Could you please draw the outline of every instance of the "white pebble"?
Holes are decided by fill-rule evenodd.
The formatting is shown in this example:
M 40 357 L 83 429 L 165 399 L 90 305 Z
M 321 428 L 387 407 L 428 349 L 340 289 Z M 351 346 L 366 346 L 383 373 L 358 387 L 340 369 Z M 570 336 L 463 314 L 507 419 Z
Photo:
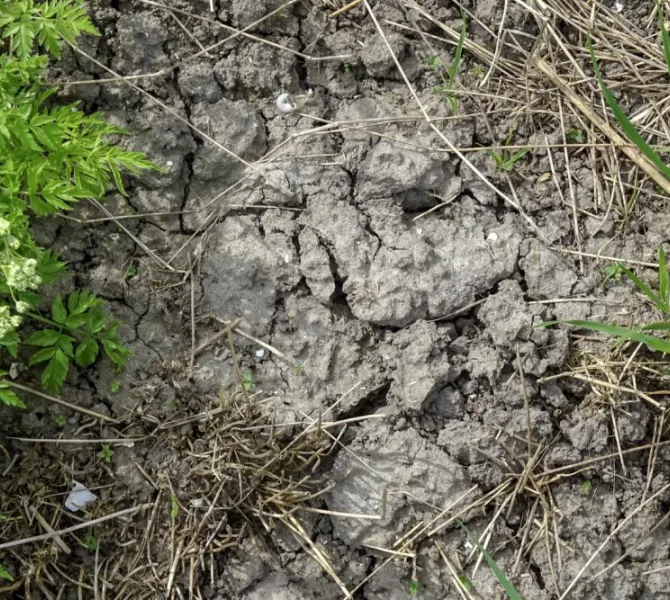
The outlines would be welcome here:
M 97 500 L 97 496 L 91 492 L 82 484 L 73 480 L 72 489 L 66 498 L 64 504 L 67 509 L 73 512 L 76 512 Z
M 263 349 L 260 349 L 255 352 L 256 357 L 261 358 L 264 356 L 265 352 Z
M 276 105 L 278 110 L 283 113 L 289 114 L 295 111 L 296 107 L 295 103 L 292 98 L 290 94 L 286 93 L 281 93 L 278 97 L 276 101 Z
M 487 242 L 491 242 L 492 243 L 497 241 L 498 240 L 498 236 L 497 233 L 493 232 L 490 232 L 486 239 L 487 239 Z

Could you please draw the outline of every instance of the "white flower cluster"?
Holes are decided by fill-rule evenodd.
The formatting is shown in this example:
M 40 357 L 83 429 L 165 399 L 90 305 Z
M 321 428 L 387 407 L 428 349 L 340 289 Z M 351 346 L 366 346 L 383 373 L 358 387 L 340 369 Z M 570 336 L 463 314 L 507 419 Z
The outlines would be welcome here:
M 11 234 L 11 223 L 6 219 L 0 216 L 0 238 L 4 237 L 9 247 L 15 250 L 20 247 L 20 242 L 16 237 Z
M 0 306 L 0 339 L 15 330 L 21 324 L 22 318 L 17 315 L 11 315 L 8 305 Z
M 24 291 L 30 289 L 36 289 L 42 282 L 41 278 L 37 273 L 37 261 L 31 258 L 27 259 L 17 259 L 12 262 L 3 266 L 2 269 L 5 275 L 7 285 L 17 291 Z
M 16 312 L 20 314 L 23 314 L 29 311 L 31 307 L 29 306 L 31 305 L 24 301 L 17 301 L 15 307 Z

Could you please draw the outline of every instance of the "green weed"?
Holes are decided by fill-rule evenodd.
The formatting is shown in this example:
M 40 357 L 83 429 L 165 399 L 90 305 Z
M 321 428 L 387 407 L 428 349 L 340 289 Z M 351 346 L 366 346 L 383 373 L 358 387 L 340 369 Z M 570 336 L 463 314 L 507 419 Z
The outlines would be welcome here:
M 60 428 L 64 428 L 67 422 L 66 418 L 64 415 L 60 414 L 59 416 L 58 414 L 55 420 L 56 421 L 56 425 Z
M 113 457 L 115 453 L 113 449 L 108 445 L 104 444 L 98 453 L 97 458 L 102 461 L 109 463 L 111 463 Z
M 256 388 L 256 383 L 253 377 L 253 374 L 249 371 L 245 371 L 242 375 L 242 384 L 246 392 L 253 392 Z
M 87 535 L 84 540 L 84 542 L 88 550 L 93 552 L 97 550 L 98 548 L 98 542 L 97 538 L 92 535 Z
M 420 585 L 417 579 L 413 577 L 410 581 L 408 587 L 408 591 L 411 597 L 416 597 L 419 595 L 420 589 Z
M 657 0 L 658 18 L 659 26 L 661 33 L 665 61 L 670 76 L 670 35 L 665 26 L 665 20 L 662 0 Z
M 178 499 L 176 495 L 172 494 L 171 497 L 171 505 L 170 516 L 172 520 L 174 520 L 178 517 L 180 510 Z
M 0 580 L 5 580 L 10 582 L 13 581 L 13 577 L 2 563 L 0 563 Z M 6 517 L 4 515 L 0 514 L 0 521 L 6 520 Z
M 5 580 L 11 582 L 13 581 L 13 577 L 9 571 L 7 570 L 5 566 L 0 563 L 0 580 Z
M 121 343 L 118 334 L 119 323 L 108 318 L 102 306 L 102 301 L 89 291 L 75 291 L 68 297 L 66 306 L 60 294 L 56 295 L 51 306 L 51 319 L 38 314 L 27 313 L 32 319 L 48 326 L 34 333 L 25 340 L 26 345 L 42 348 L 33 353 L 29 360 L 30 365 L 47 362 L 42 374 L 42 384 L 48 390 L 55 392 L 59 391 L 68 374 L 72 361 L 83 368 L 95 363 L 101 349 L 117 367 L 123 368 L 132 352 Z
M 531 150 L 531 148 L 524 148 L 513 151 L 506 147 L 510 146 L 514 138 L 515 132 L 515 127 L 513 124 L 504 143 L 504 149 L 501 151 L 489 151 L 495 161 L 498 169 L 505 172 L 511 172 L 514 168 L 517 162 L 527 155 Z
M 80 200 L 104 197 L 111 182 L 125 195 L 122 171 L 135 172 L 157 168 L 140 153 L 128 151 L 109 142 L 109 135 L 126 134 L 124 130 L 107 122 L 100 114 L 86 115 L 74 104 L 59 106 L 50 99 L 56 91 L 45 85 L 44 73 L 51 57 L 59 58 L 61 39 L 73 44 L 80 33 L 99 34 L 88 18 L 83 0 L 22 1 L 4 2 L 0 15 L 0 34 L 4 51 L 0 59 L 0 348 L 16 360 L 20 345 L 38 347 L 29 360 L 30 365 L 43 365 L 42 384 L 50 392 L 59 392 L 72 363 L 87 368 L 103 353 L 121 369 L 130 353 L 117 336 L 118 324 L 108 318 L 99 299 L 90 292 L 74 292 L 68 296 L 67 307 L 60 296 L 55 297 L 48 311 L 39 289 L 61 277 L 66 272 L 66 264 L 55 254 L 40 247 L 32 237 L 31 224 L 34 216 L 50 215 L 68 211 Z M 11 389 L 12 383 L 1 373 L 0 378 L 0 403 L 22 408 L 23 404 Z M 39 330 L 22 340 L 20 327 L 29 322 Z
M 467 592 L 471 591 L 473 587 L 472 583 L 469 578 L 465 573 L 461 573 L 458 578 L 461 585 Z
M 122 386 L 120 381 L 118 380 L 114 380 L 111 385 L 110 388 L 110 393 L 115 394 L 119 392 Z
M 602 269 L 603 279 L 602 285 L 604 285 L 611 279 L 617 282 L 621 280 L 625 272 L 621 264 L 615 264 L 606 266 Z
M 594 52 L 590 35 L 587 39 L 587 44 L 596 78 L 604 98 L 619 125 L 627 137 L 637 146 L 641 153 L 648 158 L 669 181 L 670 179 L 670 169 L 640 134 L 628 118 L 604 82 L 600 68 Z M 667 31 L 664 40 L 664 48 L 667 35 Z M 666 61 L 670 56 L 666 55 Z
M 293 367 L 294 372 L 296 375 L 300 375 L 304 373 L 305 369 L 305 368 L 304 364 L 300 363 L 295 363 Z
M 670 353 L 670 341 L 649 333 L 656 332 L 670 331 L 670 321 L 662 321 L 645 325 L 635 328 L 628 328 L 617 325 L 601 323 L 593 321 L 569 320 L 567 321 L 553 321 L 542 323 L 538 326 L 544 327 L 562 323 L 566 323 L 580 328 L 607 334 L 617 338 L 619 343 L 630 340 L 645 344 L 648 348 L 665 353 Z M 659 269 L 658 278 L 658 291 L 654 291 L 625 265 L 620 265 L 621 270 L 649 300 L 664 317 L 670 317 L 670 282 L 664 250 L 659 247 L 658 254 Z
M 523 600 L 521 596 L 497 564 L 493 558 L 479 542 L 474 534 L 460 521 L 459 525 L 466 535 L 471 544 L 477 547 L 489 567 L 506 594 L 509 600 Z
M 567 133 L 567 137 L 572 141 L 579 144 L 584 144 L 586 140 L 585 134 L 583 130 L 578 128 L 572 128 Z
M 590 481 L 589 480 L 585 480 L 581 483 L 580 488 L 580 490 L 583 494 L 588 495 L 592 490 L 592 485 Z
M 124 273 L 124 280 L 128 280 L 136 276 L 137 274 L 137 268 L 133 265 L 129 265 L 126 269 Z
M 462 24 L 459 38 L 452 62 L 449 68 L 445 70 L 441 62 L 437 56 L 431 56 L 427 61 L 427 65 L 438 74 L 442 83 L 434 88 L 435 93 L 448 99 L 454 115 L 458 114 L 459 110 L 459 102 L 458 97 L 453 91 L 456 78 L 461 64 L 463 48 L 467 33 L 467 20 L 465 12 L 461 11 Z

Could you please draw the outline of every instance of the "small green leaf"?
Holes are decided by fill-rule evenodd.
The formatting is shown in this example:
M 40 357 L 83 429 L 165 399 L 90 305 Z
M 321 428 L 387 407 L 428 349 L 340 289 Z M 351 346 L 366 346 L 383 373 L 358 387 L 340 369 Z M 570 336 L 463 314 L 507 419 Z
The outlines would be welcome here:
M 51 310 L 53 319 L 56 323 L 63 324 L 67 317 L 67 311 L 64 305 L 61 295 L 57 294 L 52 302 L 52 306 Z
M 102 339 L 103 347 L 106 355 L 113 363 L 122 368 L 126 365 L 127 358 L 133 355 L 133 352 L 128 349 L 120 343 L 112 340 Z
M 91 535 L 87 535 L 84 541 L 85 544 L 88 550 L 93 552 L 97 550 L 98 548 L 98 543 L 97 539 L 93 536 Z
M 86 322 L 86 314 L 70 314 L 65 321 L 64 324 L 67 328 L 72 329 L 78 329 L 83 326 Z
M 88 329 L 90 333 L 98 333 L 104 328 L 105 324 L 105 314 L 101 307 L 95 307 L 85 313 L 86 319 L 86 324 Z
M 97 358 L 99 351 L 99 345 L 93 337 L 87 336 L 77 347 L 75 353 L 75 361 L 79 366 L 86 367 L 92 365 Z
M 242 384 L 245 391 L 250 392 L 254 391 L 256 388 L 256 384 L 253 375 L 250 371 L 245 371 L 242 375 Z
M 109 445 L 105 444 L 97 455 L 98 458 L 103 461 L 109 463 L 111 462 L 114 455 L 114 450 Z
M 4 347 L 7 351 L 13 358 L 17 358 L 18 354 L 18 347 L 20 339 L 18 333 L 14 332 L 7 333 L 0 341 L 0 346 Z
M 68 299 L 68 308 L 71 314 L 80 315 L 84 313 L 93 307 L 101 304 L 100 299 L 95 296 L 95 294 L 87 290 L 82 290 L 84 291 L 72 293 Z
M 46 347 L 53 346 L 57 344 L 61 335 L 60 332 L 50 329 L 45 329 L 33 333 L 25 342 L 26 344 L 35 346 Z
M 583 130 L 578 128 L 574 128 L 567 131 L 567 135 L 569 139 L 576 143 L 581 144 L 585 143 L 585 135 Z
M 14 392 L 8 389 L 0 389 L 0 403 L 10 406 L 26 409 L 25 405 Z
M 78 290 L 73 292 L 69 295 L 67 304 L 68 306 L 68 310 L 70 314 L 76 314 L 76 310 L 79 303 L 80 293 L 82 293 Z
M 69 360 L 65 353 L 60 349 L 56 349 L 53 356 L 42 374 L 41 379 L 44 388 L 52 392 L 57 393 L 61 388 L 67 376 L 69 369 Z
M 5 580 L 11 582 L 13 581 L 13 577 L 6 568 L 5 566 L 0 563 L 0 580 Z
M 179 514 L 180 510 L 178 499 L 176 495 L 172 494 L 171 497 L 171 507 L 170 516 L 172 520 L 176 519 Z
M 669 307 L 668 307 L 670 299 L 670 285 L 665 254 L 663 248 L 659 247 L 658 251 L 659 271 L 659 289 L 660 297 L 663 303 L 663 307 L 666 314 L 670 313 Z
M 64 415 L 60 414 L 56 416 L 56 423 L 59 428 L 64 428 L 67 422 L 66 418 Z
M 76 341 L 75 339 L 62 333 L 59 338 L 58 346 L 69 358 L 73 358 L 73 342 Z
M 49 348 L 44 348 L 36 352 L 30 357 L 29 361 L 29 365 L 32 366 L 48 360 L 52 358 L 56 351 L 57 348 L 51 347 Z
M 460 34 L 455 53 L 448 75 L 450 84 L 453 84 L 459 68 L 462 56 L 463 48 L 467 33 L 467 20 L 465 12 L 461 9 L 461 14 L 462 22 Z
M 60 259 L 59 255 L 50 251 L 45 251 L 40 255 L 38 262 L 38 272 L 44 284 L 53 283 L 65 273 L 67 265 Z
M 458 576 L 459 583 L 461 584 L 462 588 L 469 592 L 471 591 L 473 586 L 472 583 L 467 575 L 468 574 L 463 573 Z

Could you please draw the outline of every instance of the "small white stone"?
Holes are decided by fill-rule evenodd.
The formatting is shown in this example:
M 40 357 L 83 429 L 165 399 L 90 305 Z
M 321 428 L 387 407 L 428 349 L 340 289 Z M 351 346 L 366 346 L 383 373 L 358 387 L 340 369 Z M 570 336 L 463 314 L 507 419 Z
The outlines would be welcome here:
M 265 352 L 265 350 L 264 349 L 260 349 L 255 352 L 256 357 L 261 358 L 264 356 Z
M 286 93 L 282 93 L 277 97 L 276 104 L 278 110 L 283 113 L 289 114 L 295 111 L 296 107 L 295 103 L 290 94 Z
M 486 239 L 487 241 L 488 242 L 493 243 L 497 241 L 498 239 L 498 234 L 494 232 L 490 232 Z
M 621 0 L 616 0 L 613 7 L 613 11 L 616 13 L 621 13 L 623 10 L 625 6 L 624 2 L 620 1 Z
M 82 484 L 76 481 L 73 481 L 71 491 L 66 498 L 64 504 L 66 508 L 72 512 L 77 512 L 97 500 L 97 496 L 91 492 Z
M 173 166 L 173 161 L 169 160 L 166 163 L 166 165 L 169 167 Z

